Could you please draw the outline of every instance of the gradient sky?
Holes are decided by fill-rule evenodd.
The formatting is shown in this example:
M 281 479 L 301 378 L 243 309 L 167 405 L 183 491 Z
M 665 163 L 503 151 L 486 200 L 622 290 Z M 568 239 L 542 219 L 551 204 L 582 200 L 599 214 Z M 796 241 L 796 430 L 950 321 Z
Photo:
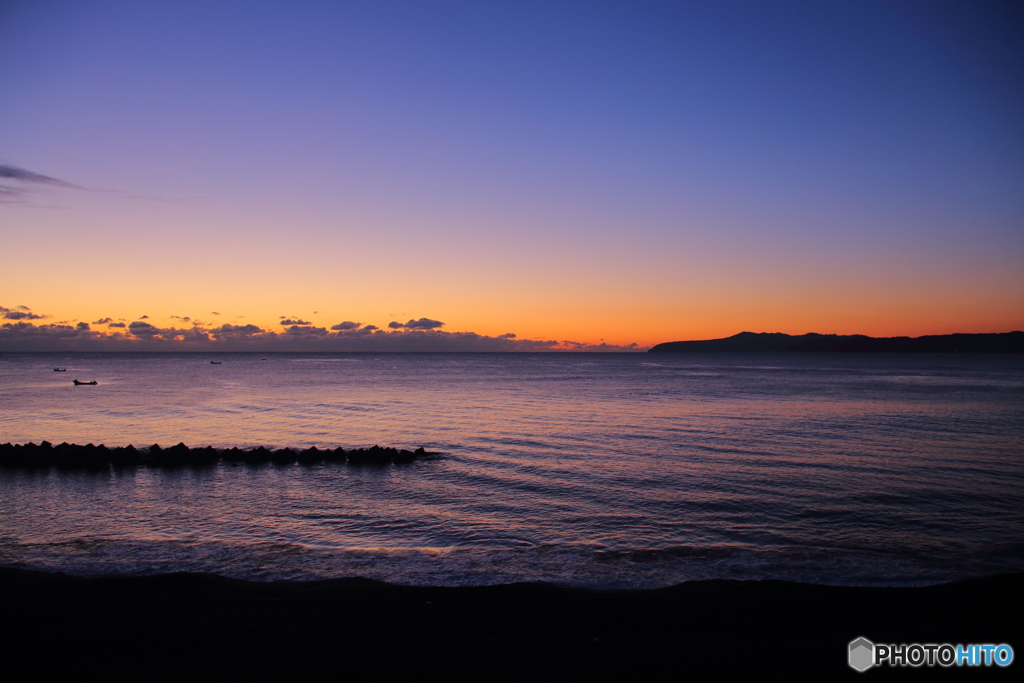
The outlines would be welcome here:
M 165 2 L 0 2 L 0 162 L 8 177 L 0 177 L 0 305 L 11 320 L 36 325 L 139 321 L 159 327 L 246 325 L 283 331 L 286 318 L 325 328 L 348 321 L 380 326 L 424 318 L 444 322 L 444 331 L 622 345 L 729 336 L 742 330 L 889 336 L 1024 329 L 1024 14 L 1019 3 L 959 2 Z

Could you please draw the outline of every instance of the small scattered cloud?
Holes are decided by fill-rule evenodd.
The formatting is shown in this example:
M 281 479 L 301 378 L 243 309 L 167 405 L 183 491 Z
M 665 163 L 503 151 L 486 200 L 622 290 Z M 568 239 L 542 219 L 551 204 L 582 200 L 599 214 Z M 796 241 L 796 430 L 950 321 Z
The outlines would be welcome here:
M 213 315 L 217 315 L 218 316 L 222 314 L 216 311 L 211 311 L 212 316 Z
M 139 320 L 147 319 L 150 317 L 147 315 L 144 315 L 140 316 Z
M 301 326 L 312 325 L 312 322 L 304 321 L 300 319 L 285 319 L 280 322 L 281 325 L 292 326 Z
M 89 323 L 85 322 L 80 322 L 76 325 L 76 329 L 81 331 L 85 331 L 90 330 L 90 327 Z
M 408 321 L 405 325 L 407 329 L 426 329 L 430 330 L 442 327 L 445 323 L 435 320 L 424 318 L 419 318 L 421 319 Z
M 114 328 L 125 328 L 126 324 L 123 322 L 110 322 L 112 323 L 107 323 L 109 327 Z
M 44 316 L 29 312 L 19 311 L 5 311 L 3 315 L 3 319 L 16 320 L 29 320 L 42 319 Z
M 381 329 L 378 326 L 370 324 L 371 325 L 367 325 L 362 328 L 363 331 L 372 331 Z
M 11 320 L 36 320 L 45 318 L 50 316 L 33 313 L 29 307 L 23 305 L 19 305 L 12 308 L 7 308 L 0 305 L 0 318 Z
M 7 164 L 0 164 L 0 203 L 25 203 L 37 189 L 45 186 L 83 190 L 88 189 L 69 182 Z
M 16 180 L 25 182 L 45 184 L 78 189 L 86 189 L 82 187 L 62 180 L 36 173 L 10 165 L 0 164 L 0 178 Z
M 182 316 L 172 315 L 167 317 L 170 319 L 175 319 L 179 320 L 183 322 L 187 322 L 191 321 L 191 318 L 187 316 Z
M 329 328 L 334 331 L 353 330 L 358 329 L 362 324 L 358 322 L 344 321 Z
M 96 324 L 109 325 L 113 322 L 112 318 L 106 317 L 95 321 L 94 320 L 92 324 Z
M 143 195 L 128 191 L 116 189 L 104 189 L 90 188 L 7 164 L 0 163 L 0 203 L 32 203 L 33 196 L 48 187 L 70 189 L 95 193 L 109 193 L 121 195 L 131 199 L 137 199 L 166 202 L 184 202 L 182 198 L 170 199 Z
M 426 318 L 421 318 L 417 320 L 410 320 L 405 323 L 401 323 L 394 321 L 388 324 L 388 328 L 395 329 L 424 330 L 433 330 L 445 326 L 443 322 Z

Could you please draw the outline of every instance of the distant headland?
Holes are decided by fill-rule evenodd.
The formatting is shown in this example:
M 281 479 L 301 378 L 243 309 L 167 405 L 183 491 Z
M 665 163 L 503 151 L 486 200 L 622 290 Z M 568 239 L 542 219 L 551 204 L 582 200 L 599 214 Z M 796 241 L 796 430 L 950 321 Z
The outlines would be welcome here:
M 812 333 L 794 336 L 782 333 L 763 333 L 743 332 L 724 339 L 667 342 L 655 345 L 649 352 L 751 352 L 755 353 L 776 352 L 859 352 L 942 353 L 1024 353 L 1024 330 L 1004 333 L 932 335 L 914 338 L 908 337 L 875 338 L 863 335 L 832 335 Z

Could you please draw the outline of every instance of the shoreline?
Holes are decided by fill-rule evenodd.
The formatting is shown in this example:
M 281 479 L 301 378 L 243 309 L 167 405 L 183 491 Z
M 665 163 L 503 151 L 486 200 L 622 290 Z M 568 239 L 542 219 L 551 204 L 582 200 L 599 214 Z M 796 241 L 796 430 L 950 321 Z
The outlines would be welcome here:
M 109 672 L 112 658 L 118 667 L 155 666 L 186 671 L 256 672 L 427 673 L 438 668 L 453 678 L 511 672 L 537 676 L 652 673 L 675 670 L 710 675 L 729 670 L 791 679 L 794 675 L 858 676 L 846 663 L 846 644 L 860 636 L 883 643 L 1004 643 L 1024 649 L 1024 628 L 1019 617 L 1024 607 L 1024 574 L 1002 574 L 929 586 L 900 588 L 826 586 L 773 580 L 755 581 L 716 580 L 688 582 L 667 588 L 639 590 L 593 590 L 534 583 L 473 587 L 404 586 L 357 578 L 302 581 L 251 582 L 205 574 L 182 573 L 129 577 L 80 577 L 0 567 L 0 590 L 8 622 L 17 625 L 7 649 L 49 662 L 57 652 L 77 675 L 90 667 Z M 926 666 L 918 668 L 874 668 L 873 675 L 905 675 L 932 670 Z

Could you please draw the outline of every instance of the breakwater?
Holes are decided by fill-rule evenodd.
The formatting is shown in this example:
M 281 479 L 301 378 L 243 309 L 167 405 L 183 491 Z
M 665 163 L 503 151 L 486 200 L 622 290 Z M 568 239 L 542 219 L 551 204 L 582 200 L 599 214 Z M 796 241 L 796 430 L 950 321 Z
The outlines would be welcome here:
M 201 447 L 192 449 L 182 443 L 166 448 L 154 444 L 148 447 L 136 448 L 132 445 L 110 448 L 104 445 L 62 443 L 56 446 L 44 441 L 38 444 L 0 444 L 0 468 L 45 468 L 54 466 L 67 469 L 101 469 L 142 466 L 164 468 L 213 466 L 219 463 L 259 465 L 271 463 L 277 465 L 333 463 L 355 465 L 382 465 L 411 463 L 418 459 L 438 455 L 421 448 L 410 450 L 378 446 L 346 450 L 340 447 L 332 449 L 319 449 L 315 446 L 307 449 L 286 448 L 271 450 L 262 446 L 250 449 Z

